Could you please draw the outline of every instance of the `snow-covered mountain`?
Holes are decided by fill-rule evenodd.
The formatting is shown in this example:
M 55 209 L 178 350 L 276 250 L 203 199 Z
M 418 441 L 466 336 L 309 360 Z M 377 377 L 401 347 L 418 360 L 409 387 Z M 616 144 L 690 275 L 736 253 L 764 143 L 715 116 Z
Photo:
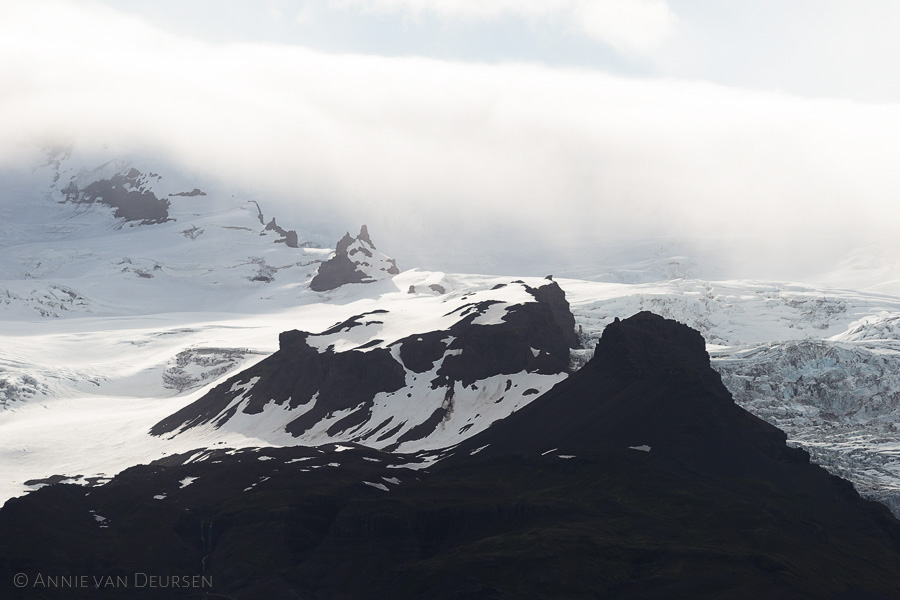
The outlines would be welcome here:
M 422 449 L 454 444 L 521 407 L 566 377 L 567 369 L 584 364 L 606 324 L 647 309 L 701 331 L 716 367 L 739 404 L 780 427 L 828 468 L 852 480 L 864 494 L 900 507 L 898 339 L 900 297 L 889 293 L 771 281 L 691 279 L 702 271 L 693 258 L 678 255 L 630 260 L 622 248 L 617 268 L 581 269 L 579 279 L 457 274 L 410 269 L 399 273 L 394 260 L 376 250 L 365 225 L 355 239 L 346 234 L 333 251 L 321 235 L 270 211 L 264 198 L 243 198 L 218 183 L 188 176 L 158 161 L 91 154 L 70 149 L 49 154 L 46 164 L 3 187 L 0 213 L 0 459 L 11 474 L 0 491 L 3 498 L 24 493 L 49 476 L 98 482 L 131 465 L 209 447 L 228 448 L 353 441 L 380 448 Z M 366 382 L 348 397 L 340 382 Z M 576 330 L 584 349 L 573 349 Z
M 306 231 L 278 227 L 274 215 L 264 214 L 264 203 L 236 197 L 212 185 L 200 185 L 171 169 L 160 175 L 159 167 L 140 159 L 110 159 L 97 166 L 87 157 L 65 152 L 51 155 L 50 161 L 32 173 L 29 190 L 6 190 L 0 207 L 4 228 L 0 259 L 2 309 L 6 315 L 59 317 L 73 314 L 105 316 L 199 309 L 229 310 L 254 301 L 258 295 L 281 295 L 307 283 L 330 250 L 320 248 Z
M 381 449 L 408 451 L 448 447 L 504 418 L 566 377 L 569 371 L 570 350 L 578 345 L 574 320 L 561 288 L 554 282 L 542 281 L 532 286 L 520 280 L 486 289 L 469 289 L 462 293 L 426 293 L 383 309 L 360 313 L 317 334 L 294 330 L 280 333 L 278 352 L 214 388 L 202 398 L 155 425 L 151 431 L 154 435 L 187 432 L 197 437 L 199 443 L 221 428 L 238 432 L 257 431 L 260 438 L 275 444 L 314 443 L 349 441 Z

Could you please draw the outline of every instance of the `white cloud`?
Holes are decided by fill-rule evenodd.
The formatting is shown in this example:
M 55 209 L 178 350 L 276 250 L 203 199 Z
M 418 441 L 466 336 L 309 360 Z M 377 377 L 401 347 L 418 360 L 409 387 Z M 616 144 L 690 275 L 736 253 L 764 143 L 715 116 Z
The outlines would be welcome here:
M 900 18 L 900 3 L 889 0 L 874 0 L 854 3 L 843 0 L 758 0 L 751 2 L 723 2 L 719 0 L 672 0 L 682 25 L 679 36 L 661 52 L 654 56 L 656 66 L 668 73 L 714 80 L 724 84 L 763 89 L 780 89 L 811 96 L 848 98 L 875 101 L 900 101 L 900 75 L 895 64 L 900 48 L 900 36 L 896 36 L 896 24 Z
M 89 5 L 36 1 L 0 9 L 0 161 L 14 158 L 27 140 L 75 137 L 155 150 L 193 170 L 217 176 L 281 203 L 297 222 L 336 212 L 348 227 L 367 221 L 379 239 L 414 239 L 437 246 L 516 238 L 526 247 L 583 245 L 585 239 L 659 235 L 745 237 L 749 251 L 786 264 L 838 252 L 834 235 L 845 236 L 848 245 L 894 237 L 899 218 L 900 106 L 803 99 L 771 93 L 751 93 L 703 83 L 624 79 L 589 71 L 522 65 L 475 65 L 427 59 L 324 54 L 286 45 L 203 45 L 160 32 L 136 20 Z
M 524 19 L 534 24 L 545 22 L 559 23 L 625 53 L 648 54 L 662 46 L 677 31 L 677 18 L 665 0 L 328 0 L 331 6 L 383 13 L 399 13 L 418 18 L 426 15 L 458 20 L 491 21 L 512 17 Z

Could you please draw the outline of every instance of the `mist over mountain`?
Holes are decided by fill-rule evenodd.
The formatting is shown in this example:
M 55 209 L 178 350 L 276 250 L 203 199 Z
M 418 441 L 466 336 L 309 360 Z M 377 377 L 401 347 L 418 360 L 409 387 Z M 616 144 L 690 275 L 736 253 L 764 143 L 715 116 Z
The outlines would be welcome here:
M 0 597 L 160 597 L 214 598 L 890 598 L 900 595 L 900 276 L 897 73 L 890 61 L 897 10 L 884 3 L 850 9 L 828 0 L 811 7 L 764 1 L 749 8 L 702 1 L 474 1 L 344 0 L 230 2 L 9 0 L 0 8 L 0 379 Z
M 202 180 L 214 180 L 266 204 L 284 223 L 307 221 L 328 245 L 365 222 L 400 263 L 435 270 L 531 275 L 552 272 L 583 276 L 595 265 L 601 274 L 649 260 L 688 257 L 704 279 L 769 278 L 859 288 L 899 279 L 893 230 L 900 182 L 893 167 L 900 122 L 896 105 L 731 86 L 699 80 L 621 76 L 595 69 L 557 68 L 537 61 L 511 63 L 325 51 L 296 44 L 212 43 L 167 30 L 123 11 L 42 0 L 3 11 L 4 80 L 16 83 L 2 99 L 0 165 L 30 167 L 42 147 L 75 144 L 84 151 L 152 156 Z M 621 263 L 621 248 L 636 242 L 650 245 Z

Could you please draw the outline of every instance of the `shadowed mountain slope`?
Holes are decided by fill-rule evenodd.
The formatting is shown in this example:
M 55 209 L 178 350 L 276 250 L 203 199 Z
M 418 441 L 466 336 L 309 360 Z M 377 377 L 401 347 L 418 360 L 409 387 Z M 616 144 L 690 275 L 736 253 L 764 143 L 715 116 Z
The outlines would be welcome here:
M 89 490 L 65 484 L 46 487 L 0 508 L 0 581 L 10 582 L 16 572 L 32 578 L 49 564 L 59 573 L 154 572 L 176 575 L 202 572 L 212 579 L 212 590 L 168 590 L 171 597 L 342 599 L 586 599 L 590 598 L 693 599 L 863 599 L 900 597 L 900 525 L 882 505 L 862 500 L 849 484 L 808 463 L 806 453 L 786 447 L 782 433 L 736 407 L 709 364 L 701 336 L 685 326 L 646 312 L 607 326 L 594 358 L 583 368 L 522 409 L 451 449 L 431 468 L 421 469 L 437 452 L 402 455 L 344 446 L 206 452 L 127 470 L 106 485 Z M 149 590 L 90 590 L 71 597 L 154 597 Z M 58 590 L 29 590 L 19 597 L 52 597 Z

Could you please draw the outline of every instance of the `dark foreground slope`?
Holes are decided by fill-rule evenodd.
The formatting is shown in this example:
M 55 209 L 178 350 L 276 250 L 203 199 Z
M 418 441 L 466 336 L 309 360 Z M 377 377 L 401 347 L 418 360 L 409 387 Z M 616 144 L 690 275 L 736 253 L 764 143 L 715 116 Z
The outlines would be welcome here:
M 7 503 L 0 511 L 0 593 L 3 597 L 150 598 L 158 597 L 320 599 L 725 598 L 900 598 L 900 526 L 882 506 L 861 500 L 849 484 L 808 463 L 805 453 L 785 447 L 782 433 L 736 407 L 709 364 L 700 335 L 686 327 L 645 312 L 609 326 L 590 364 L 526 407 L 460 445 L 427 471 L 412 463 L 423 458 L 339 446 L 224 452 L 130 469 L 100 488 L 54 485 Z M 130 587 L 59 590 L 33 586 L 38 575 L 121 576 Z M 204 575 L 210 587 L 151 589 L 135 573 L 165 578 Z M 14 588 L 16 573 L 26 576 L 31 587 Z

